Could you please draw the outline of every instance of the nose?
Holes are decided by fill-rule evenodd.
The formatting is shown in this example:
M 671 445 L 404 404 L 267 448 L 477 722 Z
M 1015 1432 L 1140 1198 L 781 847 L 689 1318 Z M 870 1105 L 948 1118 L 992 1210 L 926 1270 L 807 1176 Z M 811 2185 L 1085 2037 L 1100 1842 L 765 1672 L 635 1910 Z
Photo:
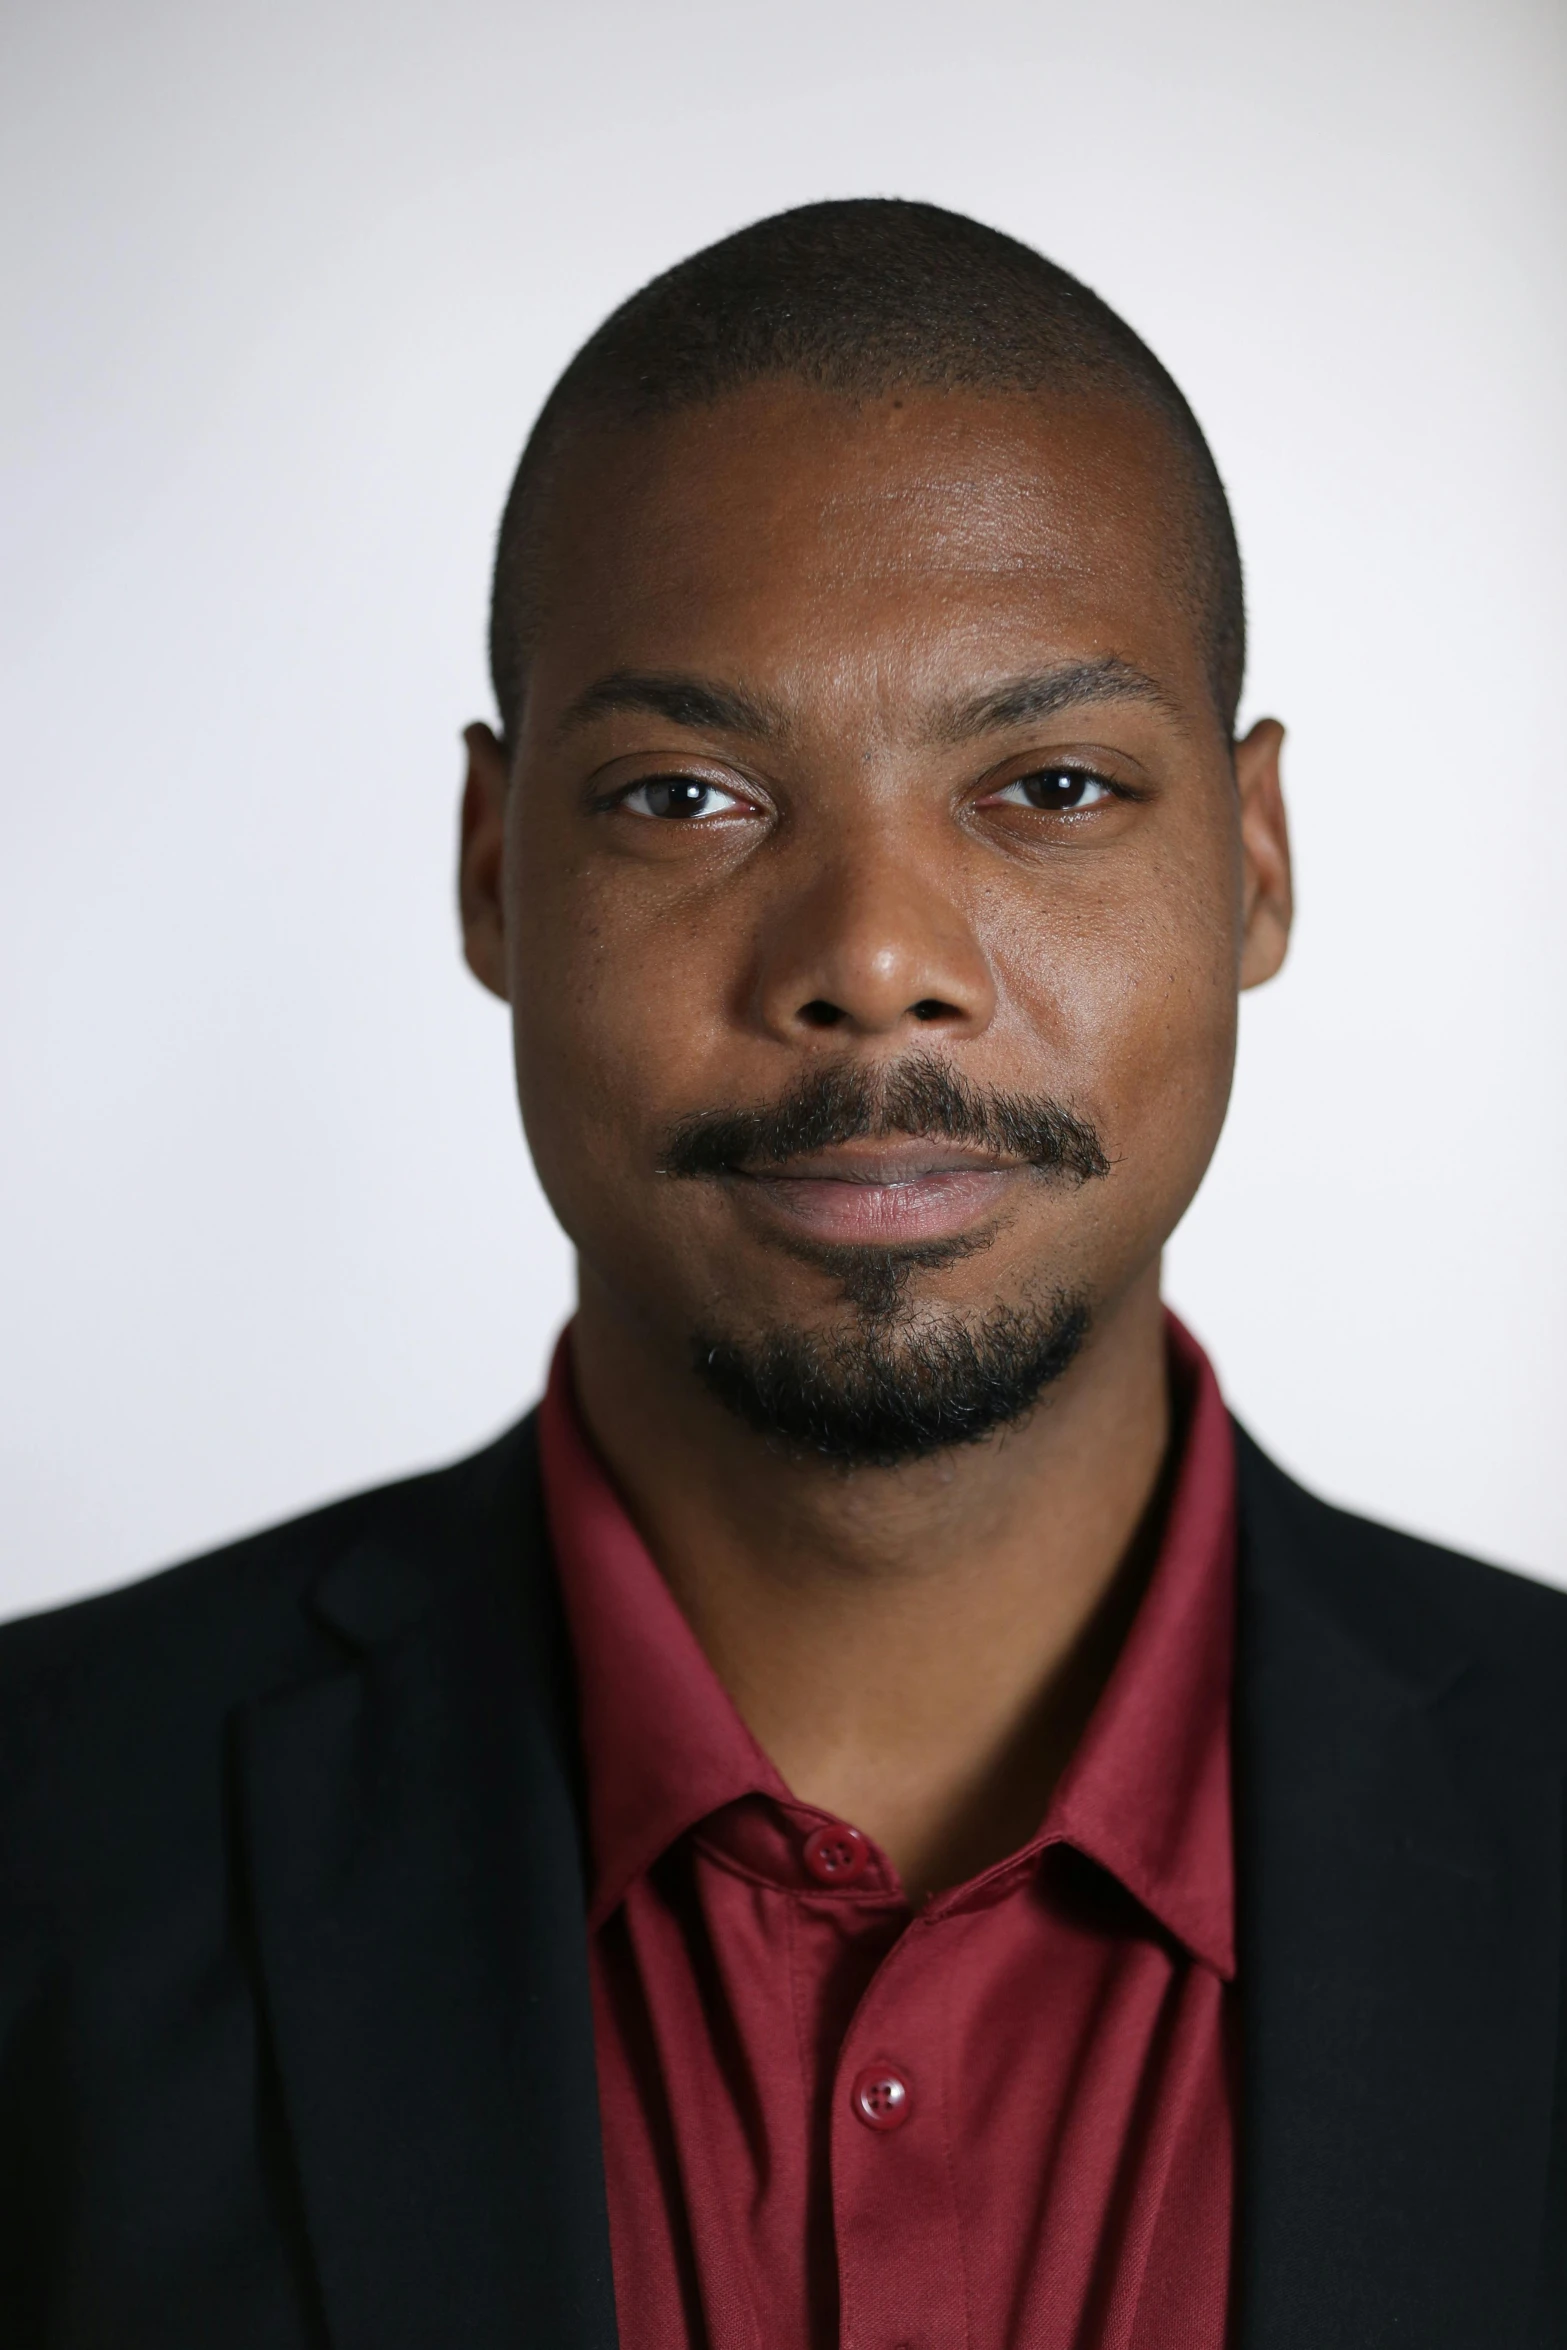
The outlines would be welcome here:
M 955 846 L 945 839 L 922 861 L 881 839 L 841 845 L 831 863 L 811 870 L 796 889 L 780 891 L 758 934 L 753 1009 L 762 1027 L 782 1041 L 796 1042 L 812 1031 L 836 1031 L 841 1038 L 892 1040 L 918 1033 L 956 1040 L 983 1032 L 994 1015 L 997 994 L 989 959 L 951 885 Z

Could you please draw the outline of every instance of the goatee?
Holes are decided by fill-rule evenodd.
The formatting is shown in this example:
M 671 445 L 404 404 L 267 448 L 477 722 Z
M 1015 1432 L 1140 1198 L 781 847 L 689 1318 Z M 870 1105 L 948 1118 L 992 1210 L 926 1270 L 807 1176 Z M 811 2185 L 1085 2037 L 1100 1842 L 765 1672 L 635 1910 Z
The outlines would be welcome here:
M 984 1439 L 1021 1419 L 1073 1362 L 1090 1327 L 1087 1300 L 1064 1290 L 992 1308 L 975 1318 L 927 1302 L 910 1307 L 906 1294 L 914 1272 L 940 1270 L 989 1246 L 995 1234 L 986 1230 L 922 1246 L 829 1246 L 802 1239 L 781 1244 L 832 1277 L 854 1320 L 827 1335 L 785 1325 L 747 1338 L 706 1329 L 692 1341 L 694 1366 L 712 1393 L 750 1425 L 773 1440 L 848 1466 L 888 1466 Z M 1079 1185 L 1108 1176 L 1111 1163 L 1091 1122 L 1054 1100 L 982 1090 L 938 1058 L 920 1055 L 877 1072 L 855 1062 L 824 1064 L 773 1106 L 702 1113 L 686 1120 L 667 1138 L 664 1172 L 685 1179 L 734 1177 L 858 1139 L 903 1134 L 970 1142 L 1031 1168 L 1042 1181 Z
M 1089 1308 L 1082 1299 L 1060 1293 L 1047 1303 L 996 1306 L 976 1322 L 938 1311 L 917 1315 L 862 1315 L 845 1331 L 827 1335 L 785 1327 L 750 1340 L 701 1334 L 693 1344 L 693 1365 L 710 1392 L 754 1429 L 778 1443 L 850 1467 L 890 1467 L 984 1439 L 1024 1418 L 1075 1359 L 1090 1326 Z

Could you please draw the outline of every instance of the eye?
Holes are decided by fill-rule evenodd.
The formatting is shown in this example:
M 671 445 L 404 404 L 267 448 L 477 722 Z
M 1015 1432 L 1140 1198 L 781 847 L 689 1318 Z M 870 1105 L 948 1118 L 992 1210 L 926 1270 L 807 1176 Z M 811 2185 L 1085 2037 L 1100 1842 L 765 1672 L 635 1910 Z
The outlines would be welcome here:
M 1077 812 L 1097 805 L 1114 796 L 1114 787 L 1086 770 L 1069 767 L 1045 767 L 1016 779 L 988 796 L 988 804 L 1004 804 L 1051 812 Z
M 663 819 L 686 820 L 745 811 L 749 805 L 740 795 L 701 777 L 676 774 L 645 779 L 621 796 L 619 805 L 636 815 Z

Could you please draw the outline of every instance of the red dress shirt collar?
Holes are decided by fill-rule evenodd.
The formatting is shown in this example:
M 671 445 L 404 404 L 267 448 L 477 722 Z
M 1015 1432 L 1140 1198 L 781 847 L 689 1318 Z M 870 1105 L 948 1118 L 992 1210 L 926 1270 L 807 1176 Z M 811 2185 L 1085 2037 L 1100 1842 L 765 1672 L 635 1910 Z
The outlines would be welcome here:
M 1016 1854 L 930 1905 L 943 1911 L 995 1897 L 1050 1844 L 1066 1843 L 1108 1871 L 1190 1952 L 1227 1980 L 1235 1972 L 1229 1733 L 1234 1571 L 1234 1464 L 1231 1426 L 1207 1357 L 1172 1316 L 1167 1321 L 1179 1448 L 1159 1556 L 1125 1644 L 1037 1836 Z M 743 1723 L 644 1545 L 586 1434 L 572 1394 L 568 1329 L 557 1348 L 540 1417 L 541 1462 L 552 1545 L 577 1668 L 593 1869 L 589 1925 L 600 1925 L 628 1890 L 681 1836 L 726 1810 L 731 1854 L 758 1874 L 788 1867 L 800 1830 L 828 1817 L 794 1798 Z M 758 1814 L 776 1805 L 797 1833 L 770 1842 Z M 889 1866 L 878 1854 L 876 1876 L 885 1884 Z

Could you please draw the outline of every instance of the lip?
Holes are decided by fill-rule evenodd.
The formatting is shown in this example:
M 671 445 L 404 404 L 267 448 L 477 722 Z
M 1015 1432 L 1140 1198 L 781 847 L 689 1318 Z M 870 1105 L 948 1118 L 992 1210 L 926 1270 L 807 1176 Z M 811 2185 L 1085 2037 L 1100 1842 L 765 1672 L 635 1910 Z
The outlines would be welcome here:
M 995 1211 L 1023 1168 L 940 1144 L 912 1142 L 841 1148 L 787 1162 L 781 1169 L 735 1170 L 743 1191 L 756 1203 L 822 1243 L 854 1245 L 906 1245 L 933 1242 L 960 1235 Z

